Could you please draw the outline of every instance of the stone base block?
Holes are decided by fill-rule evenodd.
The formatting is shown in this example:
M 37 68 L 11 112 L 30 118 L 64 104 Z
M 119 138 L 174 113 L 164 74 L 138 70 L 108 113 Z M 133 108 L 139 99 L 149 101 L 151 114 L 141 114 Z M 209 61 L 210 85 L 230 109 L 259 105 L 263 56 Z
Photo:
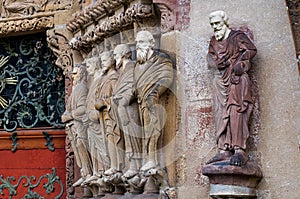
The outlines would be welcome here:
M 262 177 L 262 172 L 259 166 L 254 162 L 249 162 L 245 165 L 241 166 L 234 166 L 229 164 L 229 162 L 224 161 L 222 162 L 218 162 L 204 166 L 202 170 L 202 174 L 209 177 L 210 183 L 214 184 L 232 185 L 253 188 L 255 188 L 261 179 Z
M 241 198 L 245 199 L 250 198 L 256 198 L 256 190 L 255 188 L 258 184 L 262 177 L 262 172 L 259 166 L 254 162 L 249 162 L 242 166 L 236 166 L 230 165 L 228 161 L 221 161 L 223 162 L 218 162 L 207 165 L 203 167 L 202 172 L 203 175 L 208 176 L 210 183 L 210 196 L 216 199 L 227 198 L 225 199 L 237 198 Z
M 255 188 L 251 188 L 239 186 L 226 185 L 216 184 L 211 184 L 210 187 L 210 196 L 215 199 L 226 198 L 241 198 L 245 199 L 256 198 L 256 190 Z

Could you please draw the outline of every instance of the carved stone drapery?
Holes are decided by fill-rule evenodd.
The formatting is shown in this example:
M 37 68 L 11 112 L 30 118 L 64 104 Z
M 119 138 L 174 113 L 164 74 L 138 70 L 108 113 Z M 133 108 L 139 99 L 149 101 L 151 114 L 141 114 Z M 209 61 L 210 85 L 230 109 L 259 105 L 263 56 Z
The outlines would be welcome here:
M 100 24 L 96 26 L 93 30 L 87 32 L 82 36 L 77 37 L 72 39 L 70 43 L 71 47 L 76 50 L 87 52 L 89 52 L 93 46 L 93 45 L 114 33 L 120 32 L 120 30 L 124 29 L 128 29 L 133 23 L 145 18 L 149 18 L 154 16 L 153 9 L 153 5 L 143 4 L 135 4 L 129 8 L 123 13 L 110 17 L 106 20 Z
M 15 18 L 8 20 L 4 20 L 0 21 L 0 35 L 4 35 L 20 33 L 25 32 L 31 32 L 42 31 L 53 27 L 54 25 L 54 19 L 53 15 L 48 16 L 44 15 L 40 15 L 33 18 L 32 17 L 24 18 Z

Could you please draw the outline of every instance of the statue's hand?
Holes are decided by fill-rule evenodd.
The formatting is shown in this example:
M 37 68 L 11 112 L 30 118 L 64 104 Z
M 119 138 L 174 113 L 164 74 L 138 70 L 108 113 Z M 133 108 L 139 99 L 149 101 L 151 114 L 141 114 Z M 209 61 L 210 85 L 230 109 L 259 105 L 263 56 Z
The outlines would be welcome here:
M 243 63 L 239 62 L 240 63 L 235 64 L 233 68 L 234 74 L 238 76 L 241 76 L 243 73 L 244 72 L 243 67 Z

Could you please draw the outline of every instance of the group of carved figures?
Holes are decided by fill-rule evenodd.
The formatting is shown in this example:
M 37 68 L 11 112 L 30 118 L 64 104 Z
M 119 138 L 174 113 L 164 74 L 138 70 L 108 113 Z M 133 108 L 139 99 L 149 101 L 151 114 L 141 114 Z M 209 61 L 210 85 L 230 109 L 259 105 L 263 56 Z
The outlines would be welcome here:
M 116 187 L 121 184 L 129 184 L 133 190 L 144 190 L 149 176 L 163 173 L 159 166 L 157 150 L 158 140 L 161 135 L 165 118 L 163 109 L 159 104 L 159 97 L 171 86 L 173 79 L 173 69 L 171 61 L 166 55 L 154 50 L 154 37 L 149 31 L 142 31 L 137 34 L 136 41 L 136 62 L 131 60 L 132 52 L 128 45 L 122 44 L 115 47 L 113 54 L 105 52 L 100 55 L 101 61 L 101 70 L 95 68 L 97 65 L 95 60 L 89 60 L 74 69 L 74 87 L 62 119 L 70 129 L 70 136 L 77 163 L 81 170 L 81 178 L 73 185 L 96 185 L 105 190 L 108 182 Z M 207 60 L 209 68 L 215 68 L 217 72 L 213 81 L 215 122 L 219 152 L 206 163 L 208 164 L 223 161 L 235 166 L 241 166 L 247 163 L 246 144 L 249 134 L 248 123 L 253 107 L 253 100 L 251 94 L 251 82 L 247 73 L 251 66 L 251 59 L 256 55 L 256 48 L 246 34 L 241 31 L 233 30 L 228 27 L 228 18 L 225 12 L 217 11 L 210 14 L 209 18 L 214 34 L 209 45 Z
M 154 50 L 154 36 L 148 31 L 140 31 L 136 38 L 136 61 L 132 61 L 132 51 L 129 45 L 125 44 L 117 45 L 112 52 L 107 51 L 100 54 L 100 65 L 98 57 L 89 58 L 73 68 L 73 88 L 66 107 L 66 111 L 62 116 L 62 121 L 67 123 L 69 133 L 77 164 L 80 168 L 81 178 L 73 186 L 99 187 L 102 192 L 120 191 L 126 184 L 130 186 L 132 192 L 142 192 L 149 176 L 156 174 L 161 171 L 157 155 L 158 141 L 164 126 L 163 122 L 165 117 L 163 107 L 159 105 L 159 98 L 171 85 L 173 81 L 173 64 L 166 54 Z M 98 196 L 99 193 L 92 193 Z

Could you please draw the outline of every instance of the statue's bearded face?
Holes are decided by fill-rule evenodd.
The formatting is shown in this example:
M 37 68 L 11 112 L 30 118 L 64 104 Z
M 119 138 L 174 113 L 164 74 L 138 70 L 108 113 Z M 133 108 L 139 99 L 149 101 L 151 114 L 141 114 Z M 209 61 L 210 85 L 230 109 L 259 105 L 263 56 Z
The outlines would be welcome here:
M 228 28 L 223 19 L 221 16 L 215 16 L 210 19 L 210 22 L 212 28 L 213 28 L 215 36 L 217 40 L 222 40 L 224 38 L 227 28 Z
M 150 49 L 151 43 L 149 41 L 145 40 L 137 40 L 136 46 L 137 56 L 137 62 L 141 64 L 145 63 L 147 60 L 147 56 Z

